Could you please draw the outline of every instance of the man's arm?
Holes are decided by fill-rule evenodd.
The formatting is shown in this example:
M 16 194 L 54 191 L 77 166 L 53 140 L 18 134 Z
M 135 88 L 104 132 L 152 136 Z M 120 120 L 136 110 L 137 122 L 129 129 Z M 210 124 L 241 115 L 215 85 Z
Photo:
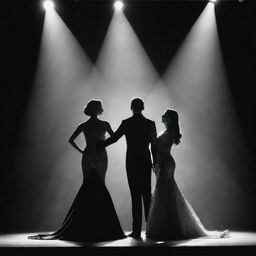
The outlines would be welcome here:
M 150 141 L 151 147 L 151 152 L 153 160 L 153 166 L 155 165 L 156 161 L 156 147 L 157 133 L 156 129 L 155 122 L 153 122 L 151 127 L 151 131 L 150 136 L 151 136 L 150 140 L 152 141 Z
M 100 142 L 102 143 L 101 145 L 105 147 L 109 146 L 109 145 L 114 143 L 120 139 L 124 134 L 125 131 L 123 122 L 123 120 L 121 124 L 114 134 L 109 137 L 109 138 L 104 141 Z

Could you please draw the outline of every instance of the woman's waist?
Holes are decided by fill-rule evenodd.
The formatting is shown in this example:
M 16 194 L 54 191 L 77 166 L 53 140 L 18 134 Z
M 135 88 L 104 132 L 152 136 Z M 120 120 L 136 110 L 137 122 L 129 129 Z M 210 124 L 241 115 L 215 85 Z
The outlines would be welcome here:
M 104 154 L 106 153 L 106 149 L 104 148 L 99 149 L 96 145 L 87 145 L 84 150 L 83 153 L 84 154 Z
M 160 159 L 175 161 L 174 160 L 171 154 L 169 153 L 171 152 L 159 151 L 158 151 L 156 155 L 157 159 L 161 160 Z

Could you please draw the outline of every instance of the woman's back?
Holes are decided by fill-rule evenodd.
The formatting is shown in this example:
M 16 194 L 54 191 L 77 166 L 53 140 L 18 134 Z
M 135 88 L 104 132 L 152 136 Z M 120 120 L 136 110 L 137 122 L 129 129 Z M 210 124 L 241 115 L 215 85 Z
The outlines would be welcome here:
M 91 119 L 86 122 L 82 124 L 82 130 L 85 137 L 86 142 L 86 146 L 95 146 L 97 142 L 102 141 L 100 140 L 105 140 L 105 138 L 107 130 L 107 123 L 108 122 L 97 119 Z
M 108 122 L 97 119 L 90 119 L 81 125 L 81 129 L 85 137 L 86 142 L 86 146 L 83 154 L 82 165 L 83 173 L 85 179 L 92 171 L 96 173 L 103 182 L 105 181 L 105 177 L 108 163 L 107 154 L 105 149 L 100 150 L 96 148 L 96 144 L 101 140 L 105 140 L 108 124 Z

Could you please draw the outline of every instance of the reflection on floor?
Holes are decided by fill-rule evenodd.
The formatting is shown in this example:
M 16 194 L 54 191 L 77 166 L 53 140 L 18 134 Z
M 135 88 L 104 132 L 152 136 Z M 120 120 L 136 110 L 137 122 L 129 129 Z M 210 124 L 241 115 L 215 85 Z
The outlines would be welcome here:
M 239 232 L 231 231 L 231 237 L 227 238 L 201 238 L 185 240 L 171 241 L 154 241 L 146 238 L 144 233 L 142 233 L 142 240 L 136 240 L 129 237 L 119 240 L 96 243 L 80 243 L 68 241 L 54 240 L 33 240 L 26 238 L 30 235 L 32 235 L 35 233 L 5 234 L 0 235 L 0 247 L 164 247 L 188 247 L 227 246 L 256 246 L 256 233 L 248 232 Z

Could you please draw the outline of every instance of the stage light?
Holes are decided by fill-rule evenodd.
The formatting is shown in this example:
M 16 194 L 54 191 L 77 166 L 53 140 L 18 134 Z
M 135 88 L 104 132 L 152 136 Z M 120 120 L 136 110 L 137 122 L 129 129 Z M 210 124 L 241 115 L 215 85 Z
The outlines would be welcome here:
M 215 3 L 218 1 L 216 0 L 210 0 L 210 2 Z
M 118 11 L 122 10 L 123 6 L 123 2 L 121 1 L 115 1 L 114 6 L 117 11 Z
M 45 2 L 44 0 L 43 6 L 45 10 L 53 10 L 54 8 L 54 3 L 51 1 L 50 0 L 46 0 Z

